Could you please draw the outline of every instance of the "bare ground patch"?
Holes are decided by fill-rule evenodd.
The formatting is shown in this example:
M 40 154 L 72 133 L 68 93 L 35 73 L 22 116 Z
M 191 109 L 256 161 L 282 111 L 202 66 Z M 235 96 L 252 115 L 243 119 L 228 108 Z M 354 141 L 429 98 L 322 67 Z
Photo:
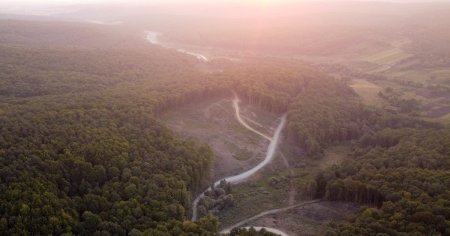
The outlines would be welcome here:
M 200 103 L 188 105 L 166 113 L 159 118 L 161 122 L 165 123 L 169 128 L 182 137 L 195 140 L 206 143 L 213 149 L 215 155 L 214 166 L 211 181 L 239 173 L 256 165 L 264 158 L 268 141 L 249 131 L 240 125 L 236 119 L 231 98 L 226 98 L 207 101 Z M 275 119 L 271 121 L 261 121 L 257 118 L 263 116 L 255 112 L 251 119 L 256 123 L 261 123 L 268 122 L 275 126 Z M 247 106 L 241 104 L 244 111 L 250 110 Z M 265 126 L 261 131 L 266 130 Z
M 279 229 L 290 235 L 306 236 L 315 235 L 321 235 L 325 233 L 327 229 L 327 224 L 334 222 L 339 223 L 347 220 L 359 210 L 358 204 L 338 202 L 324 202 L 321 202 L 309 204 L 283 212 L 277 213 L 263 217 L 249 223 L 249 225 L 271 227 Z
M 262 108 L 245 103 L 241 101 L 240 103 L 241 107 L 241 115 L 245 121 L 249 123 L 251 126 L 269 136 L 270 136 L 274 133 L 275 129 L 274 121 L 278 119 L 282 114 L 277 114 L 266 111 Z

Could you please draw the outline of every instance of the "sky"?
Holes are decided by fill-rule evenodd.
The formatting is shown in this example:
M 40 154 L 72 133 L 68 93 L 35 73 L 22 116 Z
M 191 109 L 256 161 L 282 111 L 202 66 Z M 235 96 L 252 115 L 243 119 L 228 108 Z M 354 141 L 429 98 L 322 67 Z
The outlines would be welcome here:
M 164 3 L 173 3 L 206 2 L 210 4 L 214 2 L 242 4 L 248 5 L 249 4 L 261 5 L 262 4 L 266 6 L 275 5 L 280 3 L 299 2 L 341 2 L 357 1 L 359 2 L 363 1 L 376 2 L 450 2 L 450 0 L 0 0 L 0 13 L 25 14 L 34 14 L 42 12 L 44 16 L 50 7 L 64 7 L 68 5 L 86 4 L 119 3 L 125 3 L 131 5 L 137 4 L 138 5 L 144 5 Z
M 142 3 L 163 2 L 181 2 L 198 1 L 202 0 L 130 0 L 71 0 L 0 0 L 0 5 L 60 5 L 83 4 L 101 3 L 120 2 L 124 3 L 125 2 L 138 2 Z M 356 1 L 382 1 L 387 2 L 385 1 L 404 2 L 428 2 L 431 0 L 353 0 Z M 293 1 L 309 1 L 307 0 L 240 0 L 243 2 L 272 2 Z M 227 0 L 203 0 L 208 2 L 215 1 L 221 1 L 223 2 Z M 347 0 L 331 0 L 334 1 L 349 1 Z M 439 1 L 450 1 L 450 0 L 436 0 Z M 308 0 L 311 1 L 321 1 L 319 0 Z

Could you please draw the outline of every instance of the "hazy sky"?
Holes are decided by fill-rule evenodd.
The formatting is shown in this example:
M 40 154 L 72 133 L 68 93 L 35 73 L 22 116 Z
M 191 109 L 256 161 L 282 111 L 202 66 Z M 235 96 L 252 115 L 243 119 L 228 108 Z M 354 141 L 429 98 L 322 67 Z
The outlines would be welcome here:
M 84 3 L 82 4 L 91 3 L 128 2 L 132 2 L 134 3 L 138 2 L 142 3 L 163 2 L 184 2 L 195 1 L 197 2 L 202 0 L 130 0 L 72 0 L 0 0 L 0 5 L 58 5 L 77 4 Z M 273 2 L 271 3 L 281 2 L 292 1 L 290 2 L 298 1 L 296 2 L 303 1 L 321 1 L 319 0 L 242 0 L 239 2 L 252 2 L 256 3 L 261 2 Z M 352 0 L 355 1 L 383 1 L 387 2 L 391 1 L 396 2 L 432 2 L 433 0 Z M 226 0 L 203 0 L 208 2 L 217 1 L 226 2 Z M 330 0 L 333 1 L 350 1 L 348 0 Z M 434 0 L 436 1 L 450 1 L 450 0 Z M 328 1 L 324 0 L 322 1 Z
M 145 5 L 163 3 L 176 3 L 203 2 L 212 3 L 216 2 L 240 4 L 248 5 L 249 4 L 270 6 L 271 5 L 277 5 L 278 3 L 295 2 L 340 2 L 358 1 L 379 2 L 450 2 L 450 0 L 0 0 L 0 13 L 5 13 L 30 12 L 49 7 L 82 4 L 111 3 L 125 3 L 131 5 Z

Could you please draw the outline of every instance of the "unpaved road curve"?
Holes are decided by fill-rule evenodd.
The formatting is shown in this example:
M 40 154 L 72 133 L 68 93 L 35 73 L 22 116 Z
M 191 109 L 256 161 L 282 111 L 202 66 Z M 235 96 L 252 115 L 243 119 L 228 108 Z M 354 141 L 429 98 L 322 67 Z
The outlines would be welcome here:
M 245 120 L 241 117 L 239 103 L 240 101 L 237 95 L 237 94 L 234 93 L 235 98 L 233 100 L 233 106 L 235 111 L 235 115 L 240 124 L 244 126 L 244 127 L 257 134 L 260 136 L 261 136 L 270 141 L 272 141 L 272 138 L 251 127 L 249 124 L 247 124 Z
M 237 175 L 224 178 L 219 180 L 214 183 L 214 186 L 219 186 L 220 182 L 224 180 L 231 184 L 235 184 L 243 182 L 260 170 L 272 161 L 275 155 L 276 148 L 277 148 L 282 129 L 283 129 L 286 123 L 286 114 L 282 116 L 279 125 L 278 125 L 272 138 L 268 137 L 265 135 L 254 129 L 243 120 L 240 114 L 239 103 L 239 99 L 235 93 L 235 97 L 233 101 L 233 105 L 235 112 L 237 120 L 246 128 L 267 139 L 270 140 L 266 155 L 263 161 L 253 168 L 242 173 Z M 194 199 L 193 206 L 193 214 L 191 220 L 193 221 L 197 220 L 198 216 L 197 212 L 200 199 L 204 197 L 204 192 L 209 191 L 210 187 Z
M 282 212 L 296 208 L 308 205 L 322 201 L 320 200 L 313 200 L 311 201 L 304 202 L 290 206 L 287 207 L 274 209 L 262 212 L 254 216 L 241 221 L 221 231 L 222 234 L 228 233 L 234 228 L 243 226 L 250 222 L 265 216 L 277 213 Z M 269 231 L 270 228 L 266 227 L 262 227 Z M 284 233 L 283 233 L 282 235 L 288 235 Z M 275 233 L 277 232 L 272 232 Z
M 256 166 L 249 170 L 237 175 L 224 178 L 219 180 L 214 183 L 214 187 L 220 184 L 220 182 L 224 180 L 231 184 L 235 184 L 243 182 L 253 175 L 273 160 L 276 148 L 277 148 L 279 139 L 281 132 L 285 125 L 286 121 L 286 115 L 283 115 L 279 124 L 272 138 L 266 136 L 258 131 L 254 129 L 250 126 L 242 119 L 240 115 L 239 103 L 239 99 L 236 94 L 233 102 L 233 106 L 235 110 L 236 117 L 243 126 L 269 140 L 270 142 L 266 155 L 265 159 Z M 197 219 L 197 209 L 199 200 L 204 196 L 204 192 L 211 190 L 208 188 L 194 200 L 193 205 L 193 214 L 192 219 L 193 221 Z

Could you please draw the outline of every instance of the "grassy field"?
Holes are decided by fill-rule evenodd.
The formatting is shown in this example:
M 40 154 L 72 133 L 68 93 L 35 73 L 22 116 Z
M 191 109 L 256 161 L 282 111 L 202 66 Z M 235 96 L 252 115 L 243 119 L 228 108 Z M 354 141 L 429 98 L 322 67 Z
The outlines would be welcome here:
M 319 202 L 317 203 L 307 204 L 307 205 L 289 210 L 289 211 L 273 214 L 269 216 L 261 218 L 249 223 L 251 225 L 265 226 L 280 229 L 284 232 L 290 235 L 303 236 L 325 235 L 325 234 L 331 223 L 337 224 L 342 223 L 352 218 L 359 210 L 359 205 L 350 203 L 338 202 Z
M 432 77 L 436 82 L 437 83 L 448 86 L 450 87 L 450 69 L 440 69 L 438 70 L 434 70 L 432 73 Z
M 378 93 L 383 90 L 383 88 L 377 85 L 366 80 L 358 79 L 353 79 L 349 85 L 349 86 L 353 88 L 358 95 L 362 98 L 364 103 L 371 106 L 382 107 L 386 105 L 386 103 L 382 98 L 378 96 Z
M 309 158 L 301 154 L 301 150 L 293 146 L 288 143 L 284 142 L 280 147 L 278 154 L 272 164 L 259 173 L 251 181 L 233 187 L 233 194 L 235 201 L 235 206 L 219 213 L 219 219 L 223 226 L 228 226 L 247 218 L 268 210 L 289 206 L 289 196 L 293 189 L 296 192 L 294 204 L 302 202 L 310 199 L 309 195 L 302 192 L 307 184 L 314 179 L 315 175 L 322 169 L 327 168 L 344 160 L 349 152 L 349 145 L 344 145 L 334 146 L 327 149 L 324 157 L 320 159 L 315 159 Z M 322 220 L 317 218 L 311 219 L 313 223 L 308 226 L 326 227 L 326 225 L 335 216 L 326 212 L 341 206 L 337 204 L 324 209 L 320 214 L 324 216 Z M 304 224 L 308 217 L 301 217 L 301 221 L 293 221 L 300 220 L 291 217 L 290 222 L 291 227 L 300 224 Z M 271 219 L 274 216 L 270 215 L 257 220 L 257 222 L 264 222 Z M 278 213 L 279 217 L 287 216 L 291 213 L 287 212 L 285 213 Z M 316 205 L 316 208 L 322 208 Z
M 304 156 L 302 150 L 295 146 L 283 141 L 273 162 L 246 182 L 232 187 L 232 192 L 235 206 L 217 213 L 222 226 L 228 226 L 267 210 L 284 207 L 310 199 L 311 196 L 303 192 L 306 186 L 312 181 L 319 170 L 340 162 L 345 158 L 348 150 L 347 145 L 328 148 L 324 157 L 318 160 Z M 233 174 L 239 173 L 256 165 L 265 155 L 268 142 L 242 127 L 236 120 L 230 97 L 186 106 L 162 115 L 160 119 L 179 135 L 186 138 L 196 139 L 209 144 L 213 149 L 216 157 L 212 179 L 216 179 Z M 241 103 L 241 111 L 244 118 L 254 127 L 261 131 L 271 135 L 279 114 L 273 114 Z M 322 227 L 333 218 L 333 214 L 328 214 L 329 208 L 315 205 L 315 209 L 322 209 L 320 213 L 326 216 L 324 220 L 313 218 L 308 226 Z M 301 219 L 304 224 L 308 217 L 295 218 L 291 217 L 291 222 Z M 274 216 L 268 216 L 258 220 L 267 220 Z
M 387 80 L 377 82 L 381 87 L 385 88 L 389 87 L 399 93 L 401 99 L 414 99 L 420 103 L 419 108 L 416 113 L 418 115 L 424 118 L 435 118 L 436 120 L 445 122 L 446 118 L 450 113 L 450 93 L 446 92 L 442 89 L 450 89 L 450 70 L 431 68 L 433 69 L 415 70 L 393 70 L 385 73 Z
M 450 125 L 450 114 L 448 114 L 446 115 L 436 119 L 433 119 L 433 121 L 441 122 L 442 123 L 448 125 Z
M 385 75 L 390 78 L 398 80 L 409 81 L 416 83 L 420 83 L 424 85 L 430 85 L 437 84 L 446 86 L 450 86 L 450 69 L 445 69 L 439 68 L 441 69 L 435 68 L 437 69 L 409 70 L 396 70 L 388 72 Z
M 391 70 L 385 73 L 385 79 L 381 80 L 371 81 L 356 79 L 352 80 L 349 84 L 362 99 L 365 104 L 385 109 L 400 111 L 398 105 L 392 100 L 382 98 L 377 94 L 381 91 L 386 96 L 392 97 L 394 94 L 398 102 L 409 100 L 415 100 L 419 105 L 409 114 L 425 118 L 433 118 L 439 121 L 445 122 L 447 117 L 450 113 L 450 94 L 442 90 L 449 87 L 443 82 L 450 77 L 446 77 L 447 70 L 432 70 L 428 71 L 404 70 Z
M 231 98 L 226 98 L 189 105 L 168 112 L 159 117 L 159 120 L 167 125 L 172 130 L 180 136 L 184 138 L 197 140 L 209 144 L 213 150 L 215 155 L 215 159 L 212 178 L 214 180 L 238 173 L 255 165 L 261 161 L 264 157 L 268 141 L 264 139 L 244 128 L 236 120 Z M 254 110 L 254 119 L 260 122 L 257 117 L 264 116 L 268 123 L 270 123 L 269 117 L 275 117 L 275 115 L 260 114 Z M 242 110 L 250 110 L 243 103 Z M 274 126 L 275 120 L 271 120 Z
M 373 63 L 380 65 L 389 65 L 391 66 L 396 64 L 412 56 L 412 55 L 399 48 L 390 48 L 392 49 L 387 49 L 383 51 L 376 53 L 372 55 L 361 58 L 361 60 Z
M 274 168 L 277 170 L 269 174 L 258 174 L 251 180 L 245 183 L 240 184 L 233 187 L 232 193 L 235 200 L 235 206 L 220 212 L 219 217 L 220 221 L 223 226 L 228 226 L 257 214 L 263 211 L 280 207 L 284 207 L 288 199 L 289 185 L 289 171 L 285 170 L 284 171 L 279 168 Z

